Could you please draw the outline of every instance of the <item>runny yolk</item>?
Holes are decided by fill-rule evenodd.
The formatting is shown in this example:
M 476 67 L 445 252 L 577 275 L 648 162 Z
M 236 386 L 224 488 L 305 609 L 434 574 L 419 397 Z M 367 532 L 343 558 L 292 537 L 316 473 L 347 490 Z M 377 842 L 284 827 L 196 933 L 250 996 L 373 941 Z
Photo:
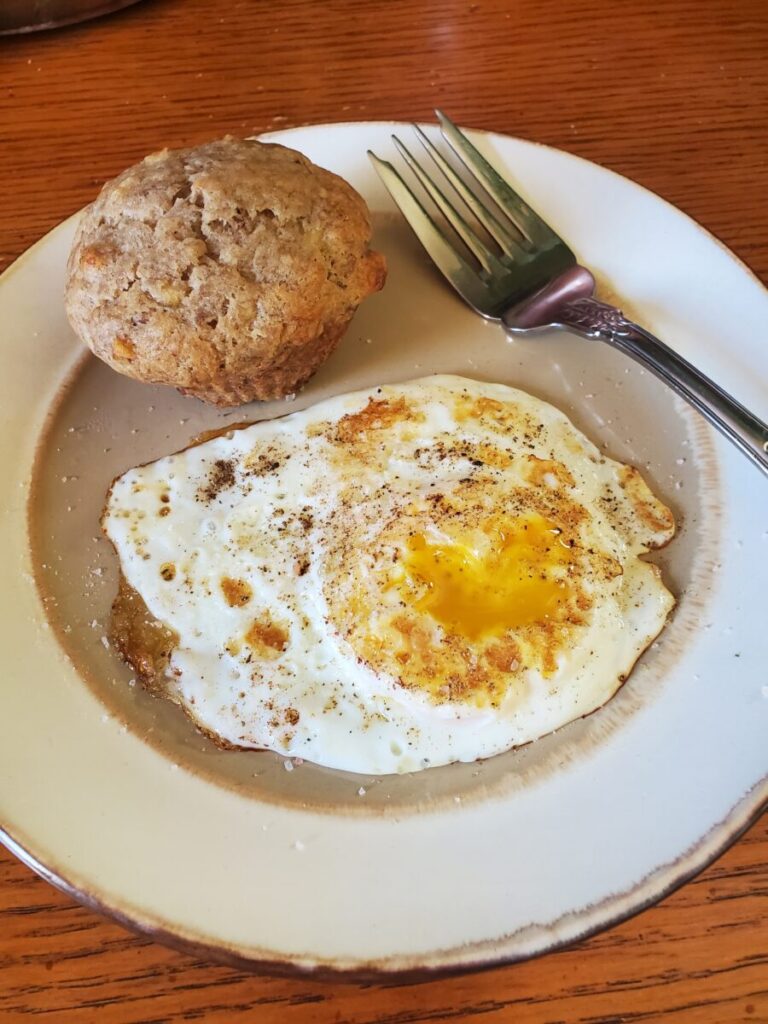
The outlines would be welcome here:
M 569 562 L 570 549 L 561 538 L 561 530 L 541 516 L 531 515 L 502 525 L 494 524 L 485 530 L 489 541 L 481 552 L 470 542 L 431 542 L 423 533 L 410 536 L 403 563 L 406 579 L 420 592 L 414 603 L 411 591 L 410 605 L 430 615 L 447 629 L 471 640 L 505 633 L 509 630 L 553 618 L 571 592 L 563 571 L 556 568 Z

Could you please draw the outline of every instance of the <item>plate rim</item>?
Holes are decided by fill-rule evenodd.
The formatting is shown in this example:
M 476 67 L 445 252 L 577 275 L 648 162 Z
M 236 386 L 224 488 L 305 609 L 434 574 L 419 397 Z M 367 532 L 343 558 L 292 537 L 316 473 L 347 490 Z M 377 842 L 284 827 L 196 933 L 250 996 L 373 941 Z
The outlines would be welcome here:
M 401 963 L 408 958 L 394 956 L 362 962 L 359 966 L 337 966 L 332 960 L 262 957 L 184 935 L 180 931 L 147 921 L 108 903 L 80 888 L 34 855 L 4 827 L 0 826 L 0 843 L 42 879 L 83 906 L 139 935 L 144 936 L 187 955 L 207 957 L 210 961 L 256 974 L 299 979 L 309 977 L 352 984 L 389 980 L 410 983 L 485 971 L 527 961 L 568 948 L 632 919 L 671 895 L 711 865 L 757 822 L 768 807 L 768 777 L 746 794 L 726 818 L 719 822 L 690 849 L 673 861 L 660 866 L 630 889 L 610 896 L 594 907 L 620 904 L 677 865 L 681 870 L 665 883 L 635 903 L 612 916 L 605 917 L 572 934 L 526 951 L 503 951 L 487 958 L 458 956 L 513 942 L 523 929 L 489 940 L 481 940 L 434 951 L 428 956 L 440 958 L 438 963 L 409 965 Z M 567 913 L 548 925 L 552 932 L 568 917 L 577 921 L 589 908 L 578 914 Z M 731 832 L 727 830 L 726 823 L 733 820 L 742 804 L 749 808 Z M 723 839 L 710 850 L 707 841 L 721 829 L 726 829 Z M 695 859 L 697 851 L 706 851 L 700 859 Z M 759 795 L 753 805 L 753 791 Z M 413 959 L 425 960 L 423 955 Z

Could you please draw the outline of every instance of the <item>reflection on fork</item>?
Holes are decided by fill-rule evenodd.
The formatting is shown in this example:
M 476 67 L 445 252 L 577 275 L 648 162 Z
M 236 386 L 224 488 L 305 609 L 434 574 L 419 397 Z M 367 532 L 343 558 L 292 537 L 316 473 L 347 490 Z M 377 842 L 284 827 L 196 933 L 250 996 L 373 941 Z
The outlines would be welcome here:
M 504 179 L 446 115 L 437 110 L 442 135 L 473 186 L 463 177 L 419 126 L 413 128 L 431 162 L 431 174 L 397 136 L 393 141 L 426 197 L 422 201 L 392 164 L 368 152 L 380 177 L 437 267 L 459 294 L 480 316 L 501 322 L 509 332 L 524 333 L 554 328 L 605 341 L 641 363 L 692 405 L 768 475 L 768 425 L 647 330 L 624 316 L 619 309 L 595 298 L 595 279 L 589 270 L 579 264 L 570 248 Z

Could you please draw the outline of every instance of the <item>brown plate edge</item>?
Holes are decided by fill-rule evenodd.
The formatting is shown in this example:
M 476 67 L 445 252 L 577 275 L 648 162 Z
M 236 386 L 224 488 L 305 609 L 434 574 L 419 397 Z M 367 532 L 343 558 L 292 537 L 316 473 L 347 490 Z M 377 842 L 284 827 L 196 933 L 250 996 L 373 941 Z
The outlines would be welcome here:
M 742 798 L 723 819 L 678 858 L 654 870 L 626 892 L 610 895 L 597 904 L 589 904 L 579 912 L 568 912 L 546 927 L 546 932 L 553 933 L 567 920 L 577 921 L 588 912 L 626 902 L 633 894 L 642 892 L 657 878 L 672 873 L 670 878 L 652 892 L 627 908 L 584 927 L 569 937 L 542 943 L 539 947 L 523 952 L 502 952 L 488 957 L 484 950 L 513 942 L 531 929 L 542 929 L 533 923 L 497 939 L 483 940 L 433 952 L 424 957 L 391 957 L 358 963 L 321 961 L 304 953 L 278 955 L 266 950 L 247 952 L 175 930 L 171 924 L 142 919 L 138 911 L 120 908 L 94 892 L 81 888 L 58 868 L 50 866 L 4 827 L 0 825 L 0 842 L 23 863 L 50 884 L 82 905 L 136 933 L 186 954 L 250 973 L 301 980 L 310 978 L 328 982 L 409 984 L 494 969 L 563 950 L 634 917 L 664 899 L 712 864 L 755 823 L 768 808 L 768 777 L 767 773 Z M 724 838 L 711 848 L 715 835 L 725 829 Z M 423 959 L 431 959 L 433 963 L 419 963 Z

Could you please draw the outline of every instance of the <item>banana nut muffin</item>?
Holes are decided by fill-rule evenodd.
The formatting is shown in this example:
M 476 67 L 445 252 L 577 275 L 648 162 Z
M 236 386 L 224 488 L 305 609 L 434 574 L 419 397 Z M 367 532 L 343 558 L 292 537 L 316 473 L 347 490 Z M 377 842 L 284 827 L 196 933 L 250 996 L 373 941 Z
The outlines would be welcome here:
M 284 146 L 226 138 L 196 148 L 155 153 L 107 183 L 83 216 L 68 263 L 66 306 L 71 325 L 94 353 L 120 372 L 146 382 L 169 384 L 186 393 L 222 406 L 286 396 L 301 387 L 333 350 L 363 298 L 383 287 L 386 271 L 383 256 L 370 250 L 370 217 L 364 201 L 347 182 Z

